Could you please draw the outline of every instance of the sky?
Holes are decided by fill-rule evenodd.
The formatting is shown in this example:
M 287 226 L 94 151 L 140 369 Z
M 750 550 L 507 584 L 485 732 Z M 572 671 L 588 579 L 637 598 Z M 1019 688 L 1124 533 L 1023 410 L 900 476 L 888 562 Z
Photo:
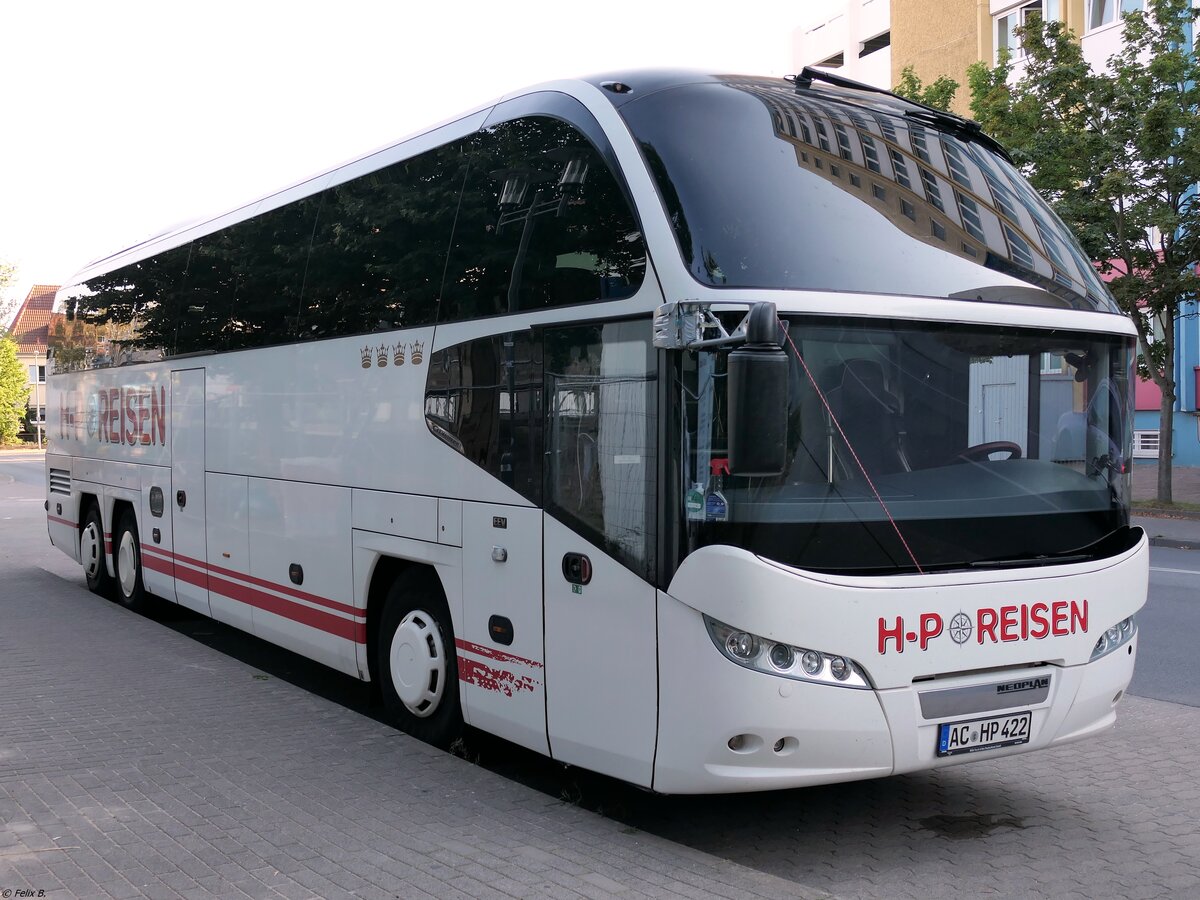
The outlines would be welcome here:
M 210 217 L 385 145 L 520 88 L 551 80 L 632 68 L 685 67 L 720 72 L 780 76 L 792 72 L 792 34 L 809 0 L 715 0 L 615 2 L 431 0 L 290 0 L 160 0 L 156 2 L 4 0 L 0 28 L 0 260 L 17 266 L 17 280 L 0 299 L 23 298 L 32 284 L 64 284 L 85 264 L 186 222 Z

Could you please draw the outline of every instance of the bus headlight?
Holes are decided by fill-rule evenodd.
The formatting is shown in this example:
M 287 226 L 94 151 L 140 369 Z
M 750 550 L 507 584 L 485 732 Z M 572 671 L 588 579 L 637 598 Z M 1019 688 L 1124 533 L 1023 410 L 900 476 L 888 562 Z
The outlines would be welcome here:
M 724 656 L 742 666 L 758 671 L 801 681 L 861 689 L 871 689 L 868 678 L 862 667 L 850 658 L 837 654 L 799 647 L 761 637 L 725 624 L 708 616 L 703 617 L 711 639 Z
M 1108 628 L 1099 638 L 1093 650 L 1089 661 L 1093 661 L 1107 655 L 1127 643 L 1136 632 L 1136 625 L 1134 616 L 1130 616 L 1115 625 Z

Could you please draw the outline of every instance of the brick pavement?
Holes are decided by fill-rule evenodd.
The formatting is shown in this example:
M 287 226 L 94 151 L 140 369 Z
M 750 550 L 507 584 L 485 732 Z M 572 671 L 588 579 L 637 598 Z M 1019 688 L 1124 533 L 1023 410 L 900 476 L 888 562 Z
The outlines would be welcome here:
M 1052 750 L 894 778 L 790 792 L 722 798 L 660 798 L 628 819 L 681 843 L 841 896 L 859 898 L 1070 897 L 1082 899 L 1200 897 L 1200 780 L 1196 772 L 1196 747 L 1200 745 L 1200 708 L 1130 696 L 1125 698 L 1116 728 L 1094 740 Z
M 630 828 L 428 747 L 387 727 L 109 603 L 46 571 L 9 563 L 0 572 L 0 793 L 0 889 L 46 890 L 48 897 L 467 897 L 817 897 L 821 892 Z
M 9 503 L 0 484 L 0 889 L 45 889 L 48 897 L 340 897 L 814 896 L 943 898 L 961 896 L 1200 897 L 1200 784 L 1194 765 L 1200 740 L 1200 708 L 1127 697 L 1116 729 L 1095 740 L 1052 751 L 891 779 L 791 792 L 698 798 L 657 798 L 603 779 L 583 780 L 584 805 L 608 811 L 609 819 L 558 798 L 575 794 L 577 781 L 528 756 L 510 779 L 422 745 L 347 707 L 86 593 L 78 567 L 46 544 L 39 503 Z M 542 792 L 523 786 L 545 774 Z

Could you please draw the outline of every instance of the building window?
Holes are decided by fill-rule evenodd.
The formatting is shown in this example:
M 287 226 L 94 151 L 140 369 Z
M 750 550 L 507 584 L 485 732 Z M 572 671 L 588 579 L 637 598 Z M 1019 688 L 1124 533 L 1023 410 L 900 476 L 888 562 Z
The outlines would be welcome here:
M 45 383 L 46 379 L 46 365 L 36 365 L 30 364 L 28 368 L 30 384 L 38 384 Z
M 839 152 L 843 159 L 852 160 L 853 156 L 846 128 L 840 123 L 834 123 L 834 127 L 839 147 Z
M 944 206 L 940 195 L 940 191 L 936 177 L 928 169 L 920 168 L 920 173 L 925 189 L 926 197 L 930 204 L 940 211 L 944 211 Z
M 982 222 L 977 205 L 972 198 L 956 191 L 955 194 L 964 226 L 970 236 L 978 240 L 986 243 L 987 239 L 982 227 Z
M 829 68 L 841 68 L 844 64 L 844 53 L 840 52 L 823 61 L 816 63 L 816 67 Z
M 866 165 L 868 169 L 878 174 L 882 174 L 877 150 L 873 138 L 861 133 L 860 138 L 862 143 Z
M 1026 3 L 1008 13 L 995 19 L 995 62 L 999 61 L 1001 51 L 1007 50 L 1011 59 L 1025 56 L 1016 33 L 1016 28 L 1028 25 L 1036 16 L 1048 21 L 1062 21 L 1061 0 L 1036 0 L 1036 2 Z M 1097 3 L 1110 2 L 1113 0 L 1096 0 Z
M 1088 25 L 1089 29 L 1095 29 L 1113 23 L 1126 13 L 1144 10 L 1144 0 L 1091 0 L 1089 8 Z
M 891 157 L 897 182 L 907 189 L 911 190 L 912 186 L 904 156 L 897 150 L 891 149 L 889 152 Z
M 1033 269 L 1035 264 L 1031 248 L 1021 235 L 1009 226 L 1005 224 L 1004 229 L 1009 241 L 1013 261 L 1028 269 Z
M 959 150 L 954 144 L 944 143 L 944 150 L 948 163 L 952 179 L 959 184 L 968 189 L 973 188 L 969 172 Z
M 1134 458 L 1151 458 L 1155 459 L 1159 458 L 1160 435 L 1159 430 L 1134 430 L 1133 453 Z
M 859 58 L 865 57 L 880 50 L 890 46 L 890 30 L 863 42 L 859 54 Z
M 912 144 L 914 151 L 920 160 L 928 164 L 932 164 L 925 139 L 924 130 L 917 128 L 913 128 L 910 134 Z
M 1041 355 L 1040 374 L 1063 374 L 1065 371 L 1065 362 L 1064 357 L 1060 354 L 1049 352 L 1043 352 Z

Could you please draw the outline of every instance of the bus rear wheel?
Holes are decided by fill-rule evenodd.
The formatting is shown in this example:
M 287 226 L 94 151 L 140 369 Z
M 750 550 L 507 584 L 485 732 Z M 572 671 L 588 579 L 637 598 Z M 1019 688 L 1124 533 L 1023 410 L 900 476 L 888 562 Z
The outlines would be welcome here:
M 106 596 L 111 594 L 114 582 L 107 570 L 103 526 L 98 507 L 93 504 L 89 508 L 80 535 L 80 555 L 88 589 L 95 594 Z
M 147 597 L 143 584 L 140 546 L 136 518 L 132 510 L 127 509 L 121 515 L 117 532 L 114 539 L 114 566 L 116 573 L 116 599 L 124 606 L 136 612 L 144 612 L 148 606 Z
M 436 576 L 429 570 L 410 570 L 396 579 L 389 591 L 376 639 L 375 656 L 382 697 L 389 715 L 402 731 L 445 750 L 462 734 L 463 726 L 457 676 L 457 656 L 449 611 Z

